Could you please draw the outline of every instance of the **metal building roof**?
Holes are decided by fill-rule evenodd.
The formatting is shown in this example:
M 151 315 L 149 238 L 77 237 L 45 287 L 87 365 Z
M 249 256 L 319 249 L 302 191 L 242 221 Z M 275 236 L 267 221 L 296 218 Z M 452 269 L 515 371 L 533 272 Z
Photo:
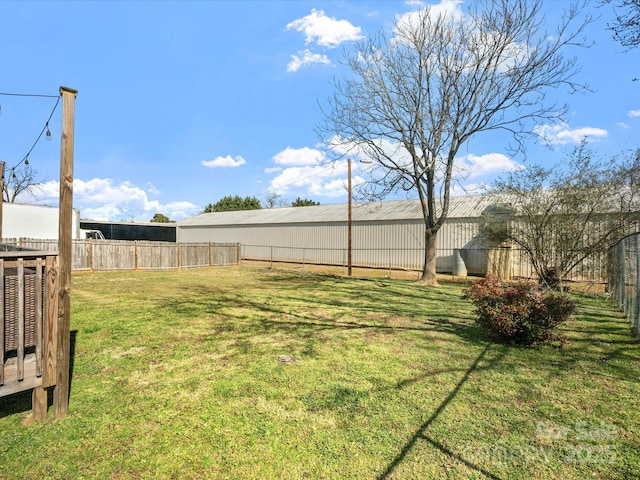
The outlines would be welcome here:
M 178 223 L 178 227 L 271 224 L 293 224 L 346 222 L 348 214 L 348 204 L 335 204 L 329 205 L 279 208 L 224 212 L 206 213 L 185 220 Z M 374 202 L 363 204 L 353 204 L 352 217 L 354 222 L 385 221 L 422 220 L 422 215 L 419 200 L 402 200 L 398 201 Z M 484 209 L 491 205 L 496 203 L 496 198 L 486 195 L 481 196 L 468 196 L 451 198 L 448 218 L 470 218 L 479 217 Z

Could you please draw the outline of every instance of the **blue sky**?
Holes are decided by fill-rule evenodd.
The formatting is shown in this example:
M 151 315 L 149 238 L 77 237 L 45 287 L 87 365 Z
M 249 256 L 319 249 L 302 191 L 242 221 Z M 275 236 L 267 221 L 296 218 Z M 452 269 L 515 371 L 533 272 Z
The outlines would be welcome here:
M 356 39 L 389 29 L 395 17 L 424 7 L 419 1 L 206 1 L 190 2 L 149 1 L 39 2 L 0 1 L 0 93 L 57 95 L 60 84 L 77 89 L 75 135 L 74 204 L 84 218 L 119 220 L 148 220 L 158 211 L 177 221 L 198 214 L 207 205 L 227 195 L 255 196 L 264 201 L 270 192 L 278 194 L 282 203 L 302 197 L 329 204 L 346 202 L 346 167 L 343 162 L 328 170 L 315 128 L 321 120 L 320 107 L 332 91 L 331 80 L 348 74 L 339 61 Z M 576 57 L 582 69 L 575 80 L 588 83 L 592 92 L 571 95 L 562 89 L 549 93 L 571 106 L 564 125 L 538 125 L 539 130 L 553 146 L 551 150 L 533 142 L 528 147 L 528 162 L 556 162 L 586 135 L 597 152 L 607 155 L 640 146 L 640 80 L 640 49 L 628 51 L 613 41 L 606 27 L 612 19 L 612 7 L 593 2 L 586 12 L 598 17 L 584 32 L 592 47 L 568 49 L 565 54 Z M 52 112 L 56 98 L 0 96 L 0 158 L 9 170 L 24 158 Z M 48 124 L 54 140 L 41 139 L 27 158 L 44 184 L 34 197 L 24 193 L 18 202 L 57 205 L 61 113 L 59 105 Z M 468 185 L 484 183 L 523 162 L 523 158 L 508 156 L 506 145 L 494 138 L 478 136 L 460 152 L 460 162 L 469 168 Z M 570 4 L 562 0 L 547 0 L 544 6 L 550 28 L 556 24 L 561 10 Z M 465 3 L 447 2 L 464 9 Z

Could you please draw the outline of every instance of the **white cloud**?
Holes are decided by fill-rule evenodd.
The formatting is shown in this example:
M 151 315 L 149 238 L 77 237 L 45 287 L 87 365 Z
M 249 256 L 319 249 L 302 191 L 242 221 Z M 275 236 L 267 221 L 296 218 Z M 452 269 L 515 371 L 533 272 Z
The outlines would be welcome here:
M 479 177 L 497 172 L 504 172 L 515 171 L 522 166 L 502 153 L 492 153 L 483 155 L 468 154 L 456 160 L 460 161 L 459 167 L 468 173 L 469 178 Z
M 81 211 L 81 218 L 84 219 L 100 221 L 111 221 L 115 219 L 120 220 L 122 219 L 122 211 L 114 205 L 106 205 L 101 207 L 93 208 L 86 208 Z
M 459 5 L 464 2 L 461 0 L 442 0 L 437 4 L 427 6 L 427 7 L 432 15 L 436 16 L 442 14 L 453 17 L 454 19 L 459 20 L 463 17 L 463 12 Z
M 268 174 L 273 173 L 279 172 L 283 169 L 280 167 L 269 167 L 264 169 L 264 172 Z
M 334 152 L 344 157 L 348 157 L 354 159 L 354 166 L 360 162 L 367 163 L 373 158 L 377 157 L 383 153 L 387 157 L 392 159 L 395 164 L 409 166 L 412 161 L 409 153 L 400 142 L 392 142 L 386 139 L 380 138 L 374 140 L 373 145 L 359 145 L 348 140 L 343 139 L 338 136 L 332 136 L 327 143 L 328 147 Z
M 278 173 L 270 182 L 269 191 L 281 195 L 299 190 L 302 195 L 308 194 L 314 196 L 335 197 L 345 195 L 347 180 L 347 160 L 329 162 L 322 150 L 306 147 L 297 149 L 288 147 L 273 156 L 274 163 L 285 166 L 264 170 L 268 173 Z M 357 181 L 354 176 L 353 181 Z
M 171 202 L 164 204 L 157 200 L 150 199 L 148 194 L 156 194 L 158 190 L 152 185 L 146 190 L 127 181 L 117 182 L 109 178 L 96 178 L 86 181 L 75 178 L 73 182 L 74 200 L 74 207 L 80 210 L 81 218 L 101 220 L 128 220 L 147 221 L 151 219 L 155 213 L 162 213 L 174 220 L 181 220 L 199 213 L 200 207 L 190 202 L 184 201 Z M 39 186 L 37 196 L 39 203 L 57 203 L 59 196 L 59 181 L 49 181 Z
M 176 202 L 171 202 L 161 205 L 159 212 L 164 214 L 173 220 L 177 221 L 185 219 L 200 213 L 202 208 L 188 201 L 174 201 Z
M 458 196 L 475 195 L 485 193 L 489 189 L 489 185 L 485 183 L 474 183 L 461 185 L 461 184 L 456 183 L 451 185 L 451 196 L 454 197 Z
M 326 64 L 330 66 L 331 62 L 327 56 L 323 54 L 312 53 L 308 48 L 303 51 L 299 51 L 297 55 L 291 55 L 292 59 L 287 66 L 287 72 L 297 72 L 300 68 L 314 64 Z
M 273 159 L 277 165 L 287 165 L 304 166 L 315 165 L 323 161 L 325 157 L 321 151 L 307 147 L 296 149 L 289 147 L 273 156 Z
M 334 197 L 344 196 L 347 192 L 347 181 L 344 177 L 339 179 L 334 179 L 318 186 L 316 190 L 312 190 L 313 194 L 321 196 Z M 352 184 L 356 185 L 355 179 L 352 178 Z
M 344 42 L 357 40 L 363 37 L 360 34 L 361 28 L 355 26 L 346 20 L 339 20 L 327 16 L 324 11 L 320 10 L 312 9 L 310 14 L 287 24 L 286 28 L 305 33 L 305 43 L 307 44 L 315 42 L 319 45 L 332 48 L 337 46 Z
M 493 30 L 487 30 L 486 25 L 479 24 L 482 20 L 472 15 L 465 15 L 461 7 L 462 0 L 442 0 L 437 4 L 423 5 L 419 9 L 407 12 L 396 16 L 394 43 L 412 45 L 415 33 L 424 27 L 426 18 L 432 20 L 427 24 L 430 31 L 429 35 L 440 35 L 436 30 L 441 28 L 440 18 L 446 22 L 446 28 L 458 29 L 460 42 L 464 43 L 464 48 L 458 52 L 460 56 L 455 60 L 463 71 L 472 71 L 477 67 L 478 58 L 488 58 L 493 44 L 503 44 L 504 48 L 497 63 L 491 67 L 500 72 L 505 72 L 515 68 L 526 67 L 528 60 L 536 52 L 528 44 L 512 41 L 505 44 L 503 36 L 504 32 Z M 438 69 L 441 61 L 433 55 L 427 61 L 433 64 L 433 68 Z M 420 6 L 422 2 L 415 2 L 413 6 Z
M 160 194 L 160 192 L 151 182 L 147 182 L 147 190 L 149 193 L 156 194 Z
M 606 130 L 595 127 L 584 127 L 572 129 L 565 122 L 557 125 L 542 125 L 534 127 L 534 133 L 541 137 L 550 144 L 555 145 L 563 145 L 571 143 L 579 143 L 586 138 L 589 140 L 598 140 L 607 137 L 608 133 Z
M 616 122 L 616 125 L 621 128 L 625 129 L 629 129 L 630 127 L 629 125 L 624 122 Z
M 333 177 L 335 173 L 325 167 L 313 166 L 293 167 L 285 168 L 281 173 L 271 180 L 269 190 L 279 194 L 283 194 L 297 188 L 305 188 L 310 192 L 316 194 L 325 190 L 323 186 L 327 178 Z
M 628 116 L 631 118 L 640 117 L 640 109 L 636 109 L 638 110 L 631 110 L 628 112 Z
M 441 15 L 450 18 L 455 21 L 462 21 L 464 14 L 460 6 L 463 0 L 442 0 L 437 4 L 424 5 L 423 2 L 417 1 L 407 2 L 407 5 L 423 7 L 422 9 L 408 12 L 398 15 L 396 19 L 398 25 L 409 27 L 412 31 L 413 27 L 420 23 L 420 17 L 426 9 L 430 17 L 435 18 Z
M 212 167 L 210 168 L 221 167 L 238 167 L 246 163 L 245 159 L 240 155 L 233 157 L 228 155 L 224 157 L 219 156 L 212 160 L 206 161 L 202 161 L 201 164 L 206 167 Z
M 308 194 L 316 196 L 333 197 L 345 195 L 346 191 L 348 169 L 346 160 L 333 162 L 329 165 L 308 165 L 292 166 L 284 169 L 275 177 L 270 182 L 269 191 L 282 195 L 293 191 L 300 190 L 302 194 Z M 355 174 L 352 178 L 354 185 L 364 180 Z

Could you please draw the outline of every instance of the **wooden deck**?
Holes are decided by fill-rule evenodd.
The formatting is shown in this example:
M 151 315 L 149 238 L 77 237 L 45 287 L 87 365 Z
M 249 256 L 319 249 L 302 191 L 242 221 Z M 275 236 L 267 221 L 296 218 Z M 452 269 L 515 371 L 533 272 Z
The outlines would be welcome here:
M 17 250 L 19 251 L 0 251 L 0 309 L 0 397 L 27 390 L 47 388 L 56 385 L 58 297 L 58 257 L 56 252 Z
M 4 383 L 0 388 L 1 396 L 8 395 L 37 387 L 43 387 L 43 375 L 38 373 L 35 356 L 32 353 L 31 358 L 24 358 L 21 367 L 18 366 L 17 357 L 10 358 L 3 364 L 4 376 Z

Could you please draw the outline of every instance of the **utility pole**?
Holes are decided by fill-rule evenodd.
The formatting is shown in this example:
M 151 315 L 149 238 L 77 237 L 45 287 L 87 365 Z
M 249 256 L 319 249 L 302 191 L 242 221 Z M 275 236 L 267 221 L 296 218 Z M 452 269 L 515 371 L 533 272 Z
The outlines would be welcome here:
M 78 92 L 70 88 L 61 86 L 60 91 L 62 99 L 62 121 L 61 144 L 60 179 L 59 236 L 58 248 L 59 252 L 58 320 L 57 325 L 57 379 L 54 394 L 54 400 L 55 418 L 67 417 L 68 411 L 70 384 L 70 331 L 72 244 L 73 174 L 74 150 L 74 115 L 75 99 Z
M 352 276 L 352 160 L 348 158 L 348 252 L 347 256 L 348 270 L 348 276 Z

